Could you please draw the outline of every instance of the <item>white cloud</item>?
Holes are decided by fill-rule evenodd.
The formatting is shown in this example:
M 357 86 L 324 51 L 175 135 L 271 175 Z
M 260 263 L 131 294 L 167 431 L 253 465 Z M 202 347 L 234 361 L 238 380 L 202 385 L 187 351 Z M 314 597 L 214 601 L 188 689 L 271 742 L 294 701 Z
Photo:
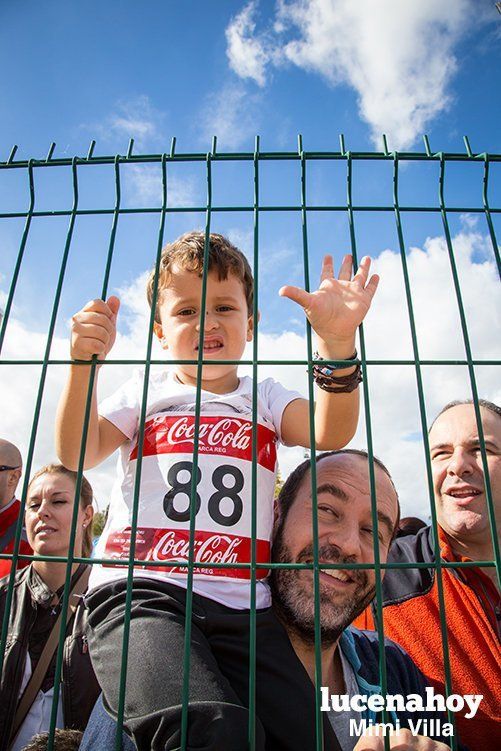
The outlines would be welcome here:
M 262 31 L 256 32 L 255 18 L 256 2 L 251 2 L 232 20 L 227 30 L 228 47 L 227 52 L 232 69 L 243 78 L 251 78 L 261 86 L 265 85 L 269 66 L 291 63 L 307 71 L 319 74 L 332 86 L 345 84 L 356 90 L 360 116 L 370 127 L 373 141 L 381 148 L 381 133 L 388 134 L 390 149 L 402 149 L 410 146 L 434 118 L 449 106 L 451 99 L 449 84 L 457 66 L 453 48 L 467 28 L 480 21 L 472 0 L 421 0 L 417 2 L 403 2 L 399 0 L 317 0 L 278 0 L 274 24 Z
M 460 215 L 460 219 L 463 225 L 464 226 L 472 230 L 477 228 L 479 221 L 478 215 L 465 213 Z
M 200 133 L 209 148 L 211 143 L 212 135 L 218 135 L 218 147 L 225 149 L 237 148 L 247 141 L 249 148 L 253 148 L 253 136 L 259 130 L 260 114 L 259 104 L 261 100 L 259 94 L 249 92 L 242 83 L 229 83 L 217 92 L 211 93 L 207 98 L 200 115 Z
M 134 98 L 118 101 L 113 111 L 105 117 L 102 123 L 86 125 L 84 127 L 98 133 L 103 140 L 120 144 L 124 152 L 130 138 L 134 138 L 136 150 L 143 150 L 155 142 L 161 140 L 162 134 L 162 123 L 164 115 L 154 107 L 147 95 L 141 95 Z
M 255 35 L 256 24 L 254 20 L 257 4 L 255 0 L 251 0 L 238 15 L 234 17 L 226 29 L 227 55 L 231 67 L 240 77 L 253 79 L 259 86 L 264 86 L 266 81 L 265 70 L 270 58 L 265 46 L 263 39 Z
M 372 366 L 369 370 L 371 415 L 375 442 L 375 450 L 390 467 L 403 500 L 405 512 L 427 518 L 429 508 L 415 372 L 414 366 Z M 420 359 L 425 360 L 466 360 L 446 241 L 443 236 L 426 239 L 423 249 L 412 248 L 407 257 Z M 463 228 L 452 240 L 471 346 L 474 359 L 499 359 L 501 315 L 497 302 L 499 282 L 488 238 Z M 374 270 L 381 275 L 381 283 L 365 327 L 368 359 L 413 359 L 411 337 L 399 254 L 386 249 L 375 261 Z M 421 367 L 428 423 L 445 403 L 453 399 L 471 398 L 471 387 L 466 367 L 450 365 L 425 366 Z M 479 394 L 497 403 L 501 401 L 498 367 L 477 366 L 475 372 Z M 363 441 L 365 428 L 362 420 L 354 444 Z M 474 261 L 478 257 L 491 259 L 480 262 Z
M 369 365 L 370 405 L 374 450 L 389 466 L 401 496 L 404 513 L 428 518 L 429 508 L 414 366 Z M 407 256 L 421 359 L 465 359 L 446 243 L 442 236 L 427 239 L 422 248 L 412 248 Z M 466 227 L 452 238 L 474 359 L 499 359 L 501 314 L 497 305 L 499 282 L 487 237 Z M 371 359 L 412 359 L 412 350 L 399 252 L 387 249 L 374 262 L 375 269 L 381 276 L 381 284 L 365 326 L 367 357 Z M 2 435 L 17 443 L 26 457 L 40 372 L 39 366 L 2 366 L 0 370 L 0 413 L 2 417 Z M 144 293 L 147 271 L 118 291 L 123 303 L 119 317 L 119 334 L 113 353 L 114 358 L 144 358 L 150 314 Z M 448 400 L 471 396 L 467 369 L 461 365 L 422 366 L 427 418 L 431 419 Z M 65 366 L 53 366 L 49 370 L 35 448 L 34 469 L 54 457 L 53 428 L 56 405 L 66 374 Z M 266 334 L 266 310 L 264 306 L 259 338 L 259 359 L 300 359 L 306 357 L 305 338 L 289 330 L 293 324 L 285 319 L 281 335 Z M 42 357 L 47 336 L 23 324 L 14 310 L 9 322 L 2 358 L 7 359 Z M 259 367 L 259 379 L 272 376 L 288 387 L 307 394 L 307 379 L 305 366 L 272 365 Z M 476 366 L 479 395 L 501 404 L 498 369 L 494 366 Z M 114 472 L 114 458 L 88 473 L 101 505 L 109 498 Z M 106 396 L 130 375 L 130 366 L 102 367 L 100 374 L 100 396 Z M 280 453 L 282 476 L 286 476 L 303 457 L 303 449 L 282 449 Z M 54 337 L 51 357 L 67 358 L 68 342 L 66 337 Z M 362 447 L 367 443 L 362 408 L 362 418 L 352 446 Z M 155 342 L 153 357 L 160 357 L 161 350 Z M 251 359 L 252 349 L 250 345 L 244 357 Z
M 133 204 L 158 206 L 162 204 L 162 175 L 160 165 L 151 165 L 133 164 L 127 165 L 127 169 L 123 171 L 123 183 L 126 194 Z M 200 204 L 200 196 L 198 196 L 194 180 L 190 177 L 182 180 L 177 177 L 168 175 L 167 180 L 167 203 L 168 207 L 189 206 Z

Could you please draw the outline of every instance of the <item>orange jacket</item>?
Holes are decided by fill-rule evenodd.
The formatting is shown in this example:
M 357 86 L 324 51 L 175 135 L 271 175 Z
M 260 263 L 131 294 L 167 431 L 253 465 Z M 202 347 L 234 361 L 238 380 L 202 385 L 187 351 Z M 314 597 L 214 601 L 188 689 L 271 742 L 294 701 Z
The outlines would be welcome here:
M 462 741 L 473 751 L 494 751 L 501 748 L 501 651 L 498 629 L 494 620 L 501 617 L 501 602 L 499 594 L 490 579 L 478 568 L 442 568 L 442 575 L 452 687 L 452 694 L 480 694 L 484 697 L 474 718 L 466 719 L 464 713 L 456 713 L 457 727 Z M 403 646 L 437 692 L 445 695 L 444 666 L 436 569 L 417 569 L 387 569 L 383 583 L 383 623 L 385 635 Z M 427 526 L 416 535 L 399 538 L 393 543 L 388 562 L 433 562 L 435 558 L 431 528 Z M 352 624 L 361 629 L 373 629 L 376 607 L 374 603 Z M 442 560 L 455 560 L 444 533 L 440 530 Z

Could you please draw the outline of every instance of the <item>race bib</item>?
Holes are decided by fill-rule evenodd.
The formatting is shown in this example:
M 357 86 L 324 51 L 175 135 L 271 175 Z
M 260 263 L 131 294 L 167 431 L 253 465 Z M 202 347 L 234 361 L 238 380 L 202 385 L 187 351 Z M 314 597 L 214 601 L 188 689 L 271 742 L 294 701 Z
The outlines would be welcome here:
M 149 563 L 147 569 L 164 572 L 166 577 L 186 575 L 187 566 L 155 566 L 155 562 L 166 561 L 187 562 L 189 546 L 190 500 L 194 473 L 196 487 L 195 508 L 194 561 L 202 566 L 193 568 L 196 578 L 226 577 L 243 581 L 251 578 L 250 568 L 240 568 L 238 564 L 249 564 L 251 559 L 252 483 L 252 422 L 240 416 L 203 414 L 200 419 L 198 450 L 198 467 L 194 466 L 195 417 L 193 413 L 186 414 L 162 412 L 148 419 L 145 424 L 139 500 L 135 558 Z M 257 423 L 256 508 L 256 562 L 269 563 L 272 525 L 276 459 L 276 435 L 274 429 Z M 138 454 L 137 442 L 131 450 L 128 469 L 122 487 L 123 498 L 129 510 L 129 526 L 108 532 L 105 549 L 105 557 L 128 560 L 131 535 L 130 521 L 132 514 Z M 269 572 L 265 569 L 257 569 L 255 578 L 264 579 Z M 226 564 L 220 568 L 213 564 Z

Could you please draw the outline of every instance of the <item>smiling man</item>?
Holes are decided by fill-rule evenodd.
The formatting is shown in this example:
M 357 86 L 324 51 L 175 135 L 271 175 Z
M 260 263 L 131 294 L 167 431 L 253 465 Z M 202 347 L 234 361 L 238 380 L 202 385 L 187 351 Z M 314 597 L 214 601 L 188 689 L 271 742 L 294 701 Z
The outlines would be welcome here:
M 342 749 L 348 751 L 377 747 L 369 744 L 382 742 L 383 738 L 359 739 L 362 722 L 371 733 L 371 723 L 380 721 L 384 694 L 379 684 L 379 646 L 377 634 L 349 629 L 354 618 L 362 612 L 375 595 L 376 575 L 374 568 L 361 569 L 342 568 L 354 564 L 374 564 L 374 538 L 368 456 L 365 452 L 347 449 L 318 455 L 316 466 L 316 511 L 318 523 L 319 613 L 321 630 L 322 708 L 328 715 Z M 311 679 L 315 683 L 315 607 L 314 574 L 311 568 L 289 568 L 274 568 L 271 577 L 273 608 L 287 631 L 296 653 Z M 305 461 L 289 476 L 278 498 L 279 515 L 273 546 L 273 561 L 277 563 L 312 564 L 314 560 L 312 520 L 315 509 L 311 483 L 310 461 Z M 388 731 L 390 748 L 442 750 L 450 747 L 442 742 L 444 728 L 436 712 L 402 707 L 397 703 L 388 706 L 387 722 L 392 723 L 395 732 Z M 397 493 L 387 469 L 376 458 L 374 468 L 380 562 L 384 563 L 398 527 L 399 509 Z M 424 678 L 405 652 L 397 645 L 387 641 L 385 647 L 388 695 L 401 697 L 404 704 L 409 696 L 424 697 L 426 690 Z
M 317 491 L 319 562 L 328 564 L 357 563 L 368 564 L 374 562 L 373 530 L 367 457 L 364 452 L 345 451 L 321 454 L 317 459 Z M 312 532 L 312 505 L 310 462 L 306 461 L 297 467 L 284 484 L 278 499 L 279 514 L 273 546 L 273 560 L 278 563 L 313 563 L 314 555 Z M 356 569 L 328 568 L 320 571 L 320 617 L 323 638 L 339 637 L 340 633 L 364 608 L 375 596 L 375 573 L 373 569 Z M 309 641 L 315 641 L 312 626 L 314 615 L 313 573 L 311 569 L 288 569 L 273 570 L 271 580 L 274 607 L 286 626 L 297 653 L 302 653 Z M 391 540 L 398 525 L 399 511 L 397 495 L 390 476 L 379 462 L 375 468 L 381 560 L 385 560 Z M 326 658 L 326 666 L 332 671 L 332 662 Z
M 464 710 L 456 715 L 462 740 L 474 751 L 501 748 L 501 709 L 499 695 L 501 683 L 501 660 L 500 637 L 501 602 L 497 573 L 494 567 L 473 566 L 457 568 L 444 567 L 441 576 L 445 605 L 449 659 L 453 692 L 462 695 L 471 694 L 484 696 L 474 718 L 466 719 Z M 494 556 L 478 428 L 473 403 L 451 402 L 438 415 L 429 432 L 429 440 L 441 558 L 442 562 L 494 561 Z M 438 692 L 445 693 L 443 648 L 440 624 L 439 581 L 435 568 L 389 570 L 383 583 L 384 633 L 404 647 Z M 480 399 L 480 410 L 496 527 L 497 545 L 501 528 L 501 407 Z M 389 555 L 389 561 L 436 563 L 435 546 L 432 530 L 428 525 L 418 533 L 396 540 Z M 366 611 L 356 624 L 362 627 L 373 627 L 373 609 Z

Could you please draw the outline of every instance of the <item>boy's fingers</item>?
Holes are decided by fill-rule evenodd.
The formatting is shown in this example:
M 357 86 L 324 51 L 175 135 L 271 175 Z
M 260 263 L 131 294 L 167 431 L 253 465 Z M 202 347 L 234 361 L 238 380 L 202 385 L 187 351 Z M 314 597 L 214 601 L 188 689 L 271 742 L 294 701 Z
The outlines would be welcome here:
M 110 296 L 107 301 L 107 304 L 113 315 L 116 316 L 119 310 L 120 306 L 120 300 L 118 297 L 114 296 Z
M 344 256 L 339 272 L 338 279 L 344 281 L 350 281 L 352 272 L 352 256 L 348 254 Z
M 91 360 L 93 355 L 106 356 L 106 345 L 101 339 L 86 337 L 80 337 L 77 343 L 72 340 L 71 354 L 72 358 L 82 360 Z
M 110 311 L 106 302 L 99 298 L 88 301 L 89 302 L 82 308 L 82 312 L 95 312 L 105 314 L 109 314 Z
M 113 332 L 98 324 L 86 323 L 79 322 L 74 325 L 73 331 L 74 335 L 79 338 L 79 340 L 91 339 L 100 341 L 106 344 L 110 341 Z
M 81 312 L 74 315 L 72 319 L 73 323 L 73 330 L 76 331 L 77 326 L 88 325 L 92 325 L 102 327 L 110 336 L 115 330 L 115 326 L 114 321 L 110 320 L 107 316 L 101 313 L 89 312 Z
M 379 284 L 380 278 L 377 274 L 371 275 L 371 277 L 365 289 L 369 296 L 371 301 L 377 289 Z
M 111 319 L 115 317 L 121 302 L 117 297 L 110 297 L 108 303 L 98 298 L 90 301 L 83 307 L 81 312 L 90 312 L 99 313 L 104 315 Z M 113 301 L 110 308 L 109 301 Z
M 300 305 L 304 308 L 308 307 L 310 300 L 310 293 L 309 293 L 302 289 L 294 286 L 283 286 L 279 291 L 279 296 L 286 297 Z
M 362 259 L 355 275 L 354 276 L 353 281 L 354 281 L 364 286 L 367 280 L 369 271 L 370 270 L 371 260 L 368 256 L 362 257 Z
M 326 279 L 330 279 L 334 277 L 334 272 L 333 259 L 330 254 L 326 254 L 323 259 L 320 278 L 321 282 Z

